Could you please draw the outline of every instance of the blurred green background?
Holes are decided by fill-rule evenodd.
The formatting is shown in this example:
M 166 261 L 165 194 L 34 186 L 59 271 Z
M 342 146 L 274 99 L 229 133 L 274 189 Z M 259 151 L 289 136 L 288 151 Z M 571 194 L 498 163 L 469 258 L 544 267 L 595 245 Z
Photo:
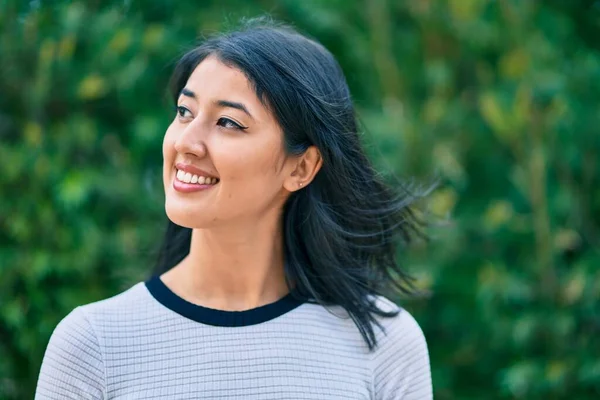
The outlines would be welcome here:
M 369 153 L 381 172 L 423 180 L 437 175 L 442 181 L 426 205 L 437 221 L 429 230 L 434 240 L 398 254 L 419 279 L 419 285 L 432 291 L 430 299 L 402 303 L 416 316 L 428 339 L 436 399 L 591 399 L 600 397 L 600 1 L 457 0 L 204 1 L 5 1 L 0 6 L 0 398 L 31 398 L 47 341 L 57 322 L 76 306 L 111 296 L 149 276 L 165 222 L 161 176 L 161 140 L 173 115 L 165 87 L 174 62 L 202 34 L 218 31 L 238 20 L 267 12 L 317 38 L 336 55 L 346 73 L 365 132 L 364 141 Z

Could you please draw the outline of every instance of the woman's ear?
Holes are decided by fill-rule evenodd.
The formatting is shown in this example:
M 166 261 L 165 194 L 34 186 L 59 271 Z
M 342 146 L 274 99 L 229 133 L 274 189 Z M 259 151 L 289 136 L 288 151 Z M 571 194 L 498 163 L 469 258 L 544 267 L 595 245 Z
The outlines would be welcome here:
M 284 182 L 284 186 L 288 191 L 293 192 L 307 186 L 314 178 L 322 166 L 322 158 L 320 153 L 316 146 L 312 145 L 302 154 L 294 159 L 294 167 L 289 176 L 287 176 Z

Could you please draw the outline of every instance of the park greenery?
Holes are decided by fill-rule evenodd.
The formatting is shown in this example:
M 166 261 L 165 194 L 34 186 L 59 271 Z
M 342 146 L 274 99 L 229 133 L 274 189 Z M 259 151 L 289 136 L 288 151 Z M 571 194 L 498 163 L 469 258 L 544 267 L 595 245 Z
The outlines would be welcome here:
M 335 54 L 346 74 L 363 129 L 361 134 L 368 153 L 382 175 L 425 183 L 435 179 L 440 183 L 421 206 L 430 239 L 397 253 L 429 295 L 415 299 L 394 298 L 414 314 L 428 339 L 435 399 L 600 399 L 600 2 L 579 0 L 235 0 L 219 1 L 121 0 L 102 1 L 0 0 L 0 399 L 32 398 L 44 351 L 54 327 L 73 307 L 115 295 L 150 275 L 166 220 L 163 207 L 161 141 L 174 114 L 166 86 L 176 58 L 205 35 L 232 27 L 240 19 L 268 13 L 319 40 Z

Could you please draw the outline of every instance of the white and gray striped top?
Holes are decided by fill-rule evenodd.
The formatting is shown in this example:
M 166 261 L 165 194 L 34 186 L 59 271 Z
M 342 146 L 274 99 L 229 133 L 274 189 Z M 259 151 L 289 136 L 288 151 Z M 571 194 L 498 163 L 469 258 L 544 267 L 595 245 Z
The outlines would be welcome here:
M 369 351 L 354 323 L 341 307 L 330 307 L 298 302 L 289 295 L 272 304 L 246 311 L 237 312 L 209 309 L 187 302 L 175 294 L 156 276 L 145 282 L 140 282 L 117 296 L 76 308 L 59 323 L 52 335 L 44 356 L 36 392 L 36 399 L 299 399 L 433 399 L 428 352 L 423 332 L 411 315 L 403 309 L 397 317 L 379 319 L 386 329 L 387 336 L 376 328 L 379 345 L 373 352 Z M 384 307 L 397 307 L 381 296 L 379 300 Z

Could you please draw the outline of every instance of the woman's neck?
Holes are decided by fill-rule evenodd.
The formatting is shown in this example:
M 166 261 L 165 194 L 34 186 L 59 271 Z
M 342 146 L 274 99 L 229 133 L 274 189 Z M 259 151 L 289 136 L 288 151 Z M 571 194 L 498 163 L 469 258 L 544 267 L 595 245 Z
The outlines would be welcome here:
M 275 229 L 276 224 L 267 224 L 264 219 L 261 223 L 249 224 L 244 227 L 239 226 L 215 229 L 193 229 L 191 238 L 190 253 L 175 267 L 161 276 L 162 281 L 175 293 L 189 302 L 210 308 L 231 311 L 239 311 L 251 309 L 274 302 L 286 295 L 289 291 L 285 281 L 283 249 L 283 239 L 281 229 Z

